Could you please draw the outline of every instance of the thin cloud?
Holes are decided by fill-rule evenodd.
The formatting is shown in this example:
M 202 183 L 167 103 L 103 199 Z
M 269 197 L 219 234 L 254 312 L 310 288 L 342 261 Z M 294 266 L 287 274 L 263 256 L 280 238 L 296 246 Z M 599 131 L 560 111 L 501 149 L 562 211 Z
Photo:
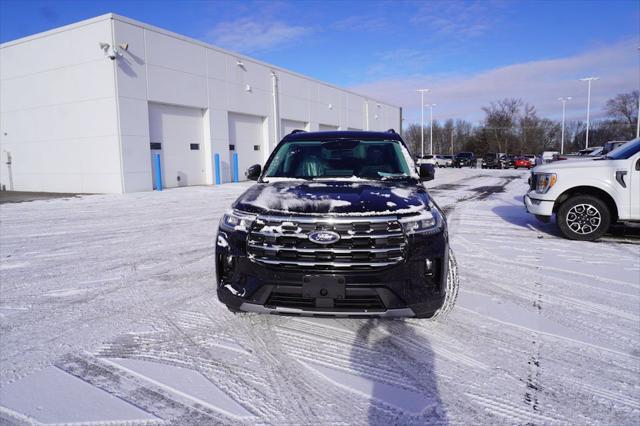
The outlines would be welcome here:
M 223 22 L 218 24 L 209 32 L 208 37 L 212 43 L 221 47 L 245 53 L 251 53 L 276 49 L 295 42 L 301 38 L 307 36 L 311 31 L 309 27 L 296 26 L 292 26 L 280 21 L 267 21 L 249 18 L 244 18 L 233 21 Z
M 627 40 L 611 46 L 598 48 L 584 53 L 564 58 L 516 64 L 469 75 L 423 75 L 404 78 L 384 79 L 351 87 L 355 91 L 405 107 L 405 117 L 410 121 L 415 121 L 420 107 L 416 89 L 424 87 L 433 89 L 427 96 L 429 103 L 437 103 L 434 114 L 438 119 L 459 118 L 475 121 L 483 119 L 481 107 L 506 97 L 522 98 L 526 102 L 535 105 L 540 115 L 550 117 L 558 117 L 560 109 L 557 97 L 568 96 L 574 97 L 567 105 L 567 117 L 571 119 L 584 119 L 587 91 L 586 83 L 578 80 L 584 76 L 600 76 L 600 80 L 593 83 L 591 105 L 593 118 L 601 117 L 606 100 L 620 93 L 628 92 L 638 88 L 639 80 L 636 48 L 639 41 Z
M 501 20 L 504 7 L 506 3 L 498 1 L 461 1 L 433 1 L 424 3 L 410 22 L 424 27 L 436 35 L 441 36 L 459 38 L 474 38 L 482 35 L 497 27 L 497 23 Z

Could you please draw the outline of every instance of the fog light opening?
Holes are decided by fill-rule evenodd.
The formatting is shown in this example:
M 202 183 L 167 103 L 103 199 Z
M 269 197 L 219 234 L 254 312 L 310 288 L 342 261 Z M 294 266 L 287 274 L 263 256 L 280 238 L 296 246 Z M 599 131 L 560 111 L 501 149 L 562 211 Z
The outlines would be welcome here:
M 222 255 L 221 263 L 222 271 L 222 276 L 226 279 L 230 279 L 233 275 L 234 271 L 235 261 L 234 256 L 230 255 Z
M 433 277 L 433 261 L 430 259 L 426 259 L 425 262 L 425 276 L 431 277 L 432 275 Z

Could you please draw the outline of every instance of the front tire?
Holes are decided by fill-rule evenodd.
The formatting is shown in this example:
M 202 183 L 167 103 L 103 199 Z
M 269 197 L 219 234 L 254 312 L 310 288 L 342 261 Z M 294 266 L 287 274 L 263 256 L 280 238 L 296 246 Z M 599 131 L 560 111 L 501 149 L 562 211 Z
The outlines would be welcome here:
M 557 215 L 557 224 L 561 233 L 565 238 L 582 241 L 592 241 L 597 239 L 606 233 L 611 222 L 611 214 L 607 205 L 600 199 L 596 197 L 588 195 L 578 195 L 570 198 L 563 203 L 558 210 Z

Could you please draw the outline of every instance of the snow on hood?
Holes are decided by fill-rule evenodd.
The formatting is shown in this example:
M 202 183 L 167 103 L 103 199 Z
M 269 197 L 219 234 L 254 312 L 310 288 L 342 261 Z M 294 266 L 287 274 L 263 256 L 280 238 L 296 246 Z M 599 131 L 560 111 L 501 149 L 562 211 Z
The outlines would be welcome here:
M 274 212 L 285 213 L 321 214 L 326 213 L 355 215 L 398 214 L 405 214 L 418 212 L 428 207 L 429 197 L 427 192 L 422 185 L 399 182 L 382 182 L 370 181 L 362 182 L 327 181 L 323 182 L 313 181 L 281 181 L 267 184 L 259 183 L 250 188 L 236 200 L 233 207 L 239 210 L 256 213 Z

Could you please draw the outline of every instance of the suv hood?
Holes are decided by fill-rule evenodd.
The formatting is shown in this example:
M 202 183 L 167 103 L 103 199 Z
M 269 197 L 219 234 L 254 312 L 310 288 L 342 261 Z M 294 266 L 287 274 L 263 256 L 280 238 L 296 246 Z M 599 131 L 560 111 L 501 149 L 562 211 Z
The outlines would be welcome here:
M 588 159 L 584 160 L 580 159 L 572 160 L 564 160 L 538 166 L 533 169 L 535 173 L 551 173 L 560 170 L 562 170 L 592 168 L 605 168 L 612 167 L 619 161 L 626 161 L 624 160 L 615 160 L 609 159 L 598 158 L 594 159 Z
M 358 215 L 409 214 L 429 208 L 429 196 L 425 188 L 420 184 L 394 181 L 390 182 L 364 181 L 351 182 L 331 181 L 309 181 L 295 180 L 270 183 L 259 183 L 251 187 L 236 200 L 232 208 L 253 213 L 276 213 Z

